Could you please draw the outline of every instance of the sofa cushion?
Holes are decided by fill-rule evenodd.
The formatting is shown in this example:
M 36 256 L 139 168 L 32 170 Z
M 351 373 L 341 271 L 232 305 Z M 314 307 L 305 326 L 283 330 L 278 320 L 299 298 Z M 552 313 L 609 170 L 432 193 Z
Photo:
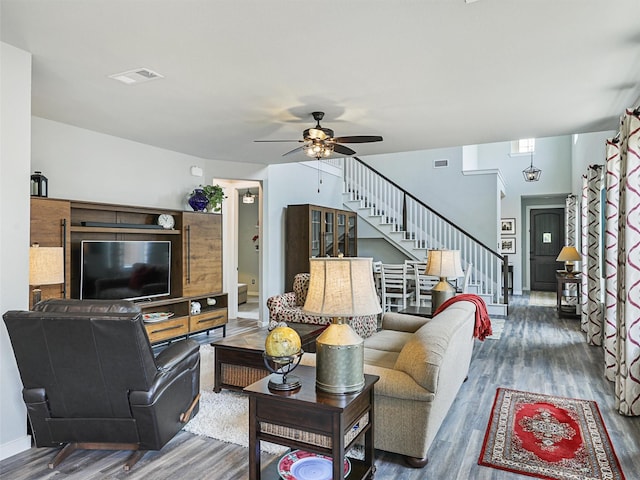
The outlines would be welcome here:
M 469 317 L 475 315 L 475 306 L 470 302 L 459 302 L 452 305 L 428 322 L 414 333 L 412 338 L 406 343 L 399 355 L 394 368 L 408 374 L 421 386 L 431 392 L 436 393 L 439 379 L 439 369 L 452 337 L 458 334 L 463 325 L 469 322 Z
M 364 360 L 365 364 L 378 367 L 393 369 L 399 355 L 399 352 L 387 351 L 369 348 L 365 348 L 364 353 Z
M 364 344 L 365 348 L 399 353 L 407 342 L 413 337 L 413 334 L 407 332 L 391 330 L 381 330 L 374 335 L 366 339 Z

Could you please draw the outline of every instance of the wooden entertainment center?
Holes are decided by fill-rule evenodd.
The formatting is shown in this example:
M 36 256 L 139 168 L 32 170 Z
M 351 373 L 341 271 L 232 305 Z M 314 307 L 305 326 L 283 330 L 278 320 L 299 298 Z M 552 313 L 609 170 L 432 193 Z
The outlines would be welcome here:
M 79 298 L 80 284 L 80 249 L 82 240 L 166 240 L 171 242 L 171 295 L 167 297 L 137 301 L 144 315 L 163 312 L 172 316 L 167 319 L 145 324 L 151 343 L 157 343 L 221 327 L 225 335 L 228 316 L 227 294 L 222 291 L 222 218 L 220 214 L 161 209 L 31 197 L 31 216 L 30 243 L 46 247 L 55 246 L 65 248 L 65 284 L 42 286 L 42 298 Z M 176 223 L 172 229 L 165 229 L 157 225 L 158 217 L 163 214 L 172 215 Z M 199 313 L 191 313 L 192 302 L 198 302 L 202 308 Z

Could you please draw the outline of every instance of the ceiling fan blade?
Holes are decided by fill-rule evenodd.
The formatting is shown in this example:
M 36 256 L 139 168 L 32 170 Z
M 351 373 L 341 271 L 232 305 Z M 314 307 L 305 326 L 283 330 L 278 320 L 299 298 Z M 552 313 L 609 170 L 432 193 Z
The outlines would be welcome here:
M 303 142 L 303 140 L 254 140 L 254 142 L 270 143 L 279 142 Z
M 292 154 L 303 150 L 304 146 L 300 146 L 283 154 L 282 156 L 284 156 Z
M 383 138 L 380 136 L 346 136 L 342 137 L 338 137 L 334 139 L 336 142 L 343 143 L 361 143 L 376 142 L 383 141 Z
M 334 152 L 342 154 L 351 156 L 356 154 L 356 152 L 350 148 L 343 145 L 338 144 L 334 144 Z

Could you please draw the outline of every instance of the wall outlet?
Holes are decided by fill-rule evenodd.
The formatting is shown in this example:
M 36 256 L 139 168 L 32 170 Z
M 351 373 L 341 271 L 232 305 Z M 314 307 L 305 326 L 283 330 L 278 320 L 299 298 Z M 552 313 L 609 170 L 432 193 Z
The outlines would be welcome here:
M 252 279 L 251 282 L 252 285 L 255 285 L 256 282 L 255 279 Z

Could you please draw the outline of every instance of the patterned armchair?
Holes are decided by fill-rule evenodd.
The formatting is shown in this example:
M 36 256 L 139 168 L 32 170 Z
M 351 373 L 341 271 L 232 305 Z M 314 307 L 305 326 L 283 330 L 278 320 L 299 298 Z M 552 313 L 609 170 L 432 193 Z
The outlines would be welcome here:
M 306 300 L 310 279 L 310 273 L 299 273 L 294 278 L 293 287 L 294 291 L 270 297 L 267 301 L 267 306 L 269 310 L 269 316 L 271 321 L 294 323 L 323 324 L 330 324 L 331 318 L 315 316 L 304 313 L 302 309 Z M 377 331 L 377 315 L 370 315 L 368 316 L 353 317 L 348 321 L 352 328 L 363 338 L 367 338 Z

